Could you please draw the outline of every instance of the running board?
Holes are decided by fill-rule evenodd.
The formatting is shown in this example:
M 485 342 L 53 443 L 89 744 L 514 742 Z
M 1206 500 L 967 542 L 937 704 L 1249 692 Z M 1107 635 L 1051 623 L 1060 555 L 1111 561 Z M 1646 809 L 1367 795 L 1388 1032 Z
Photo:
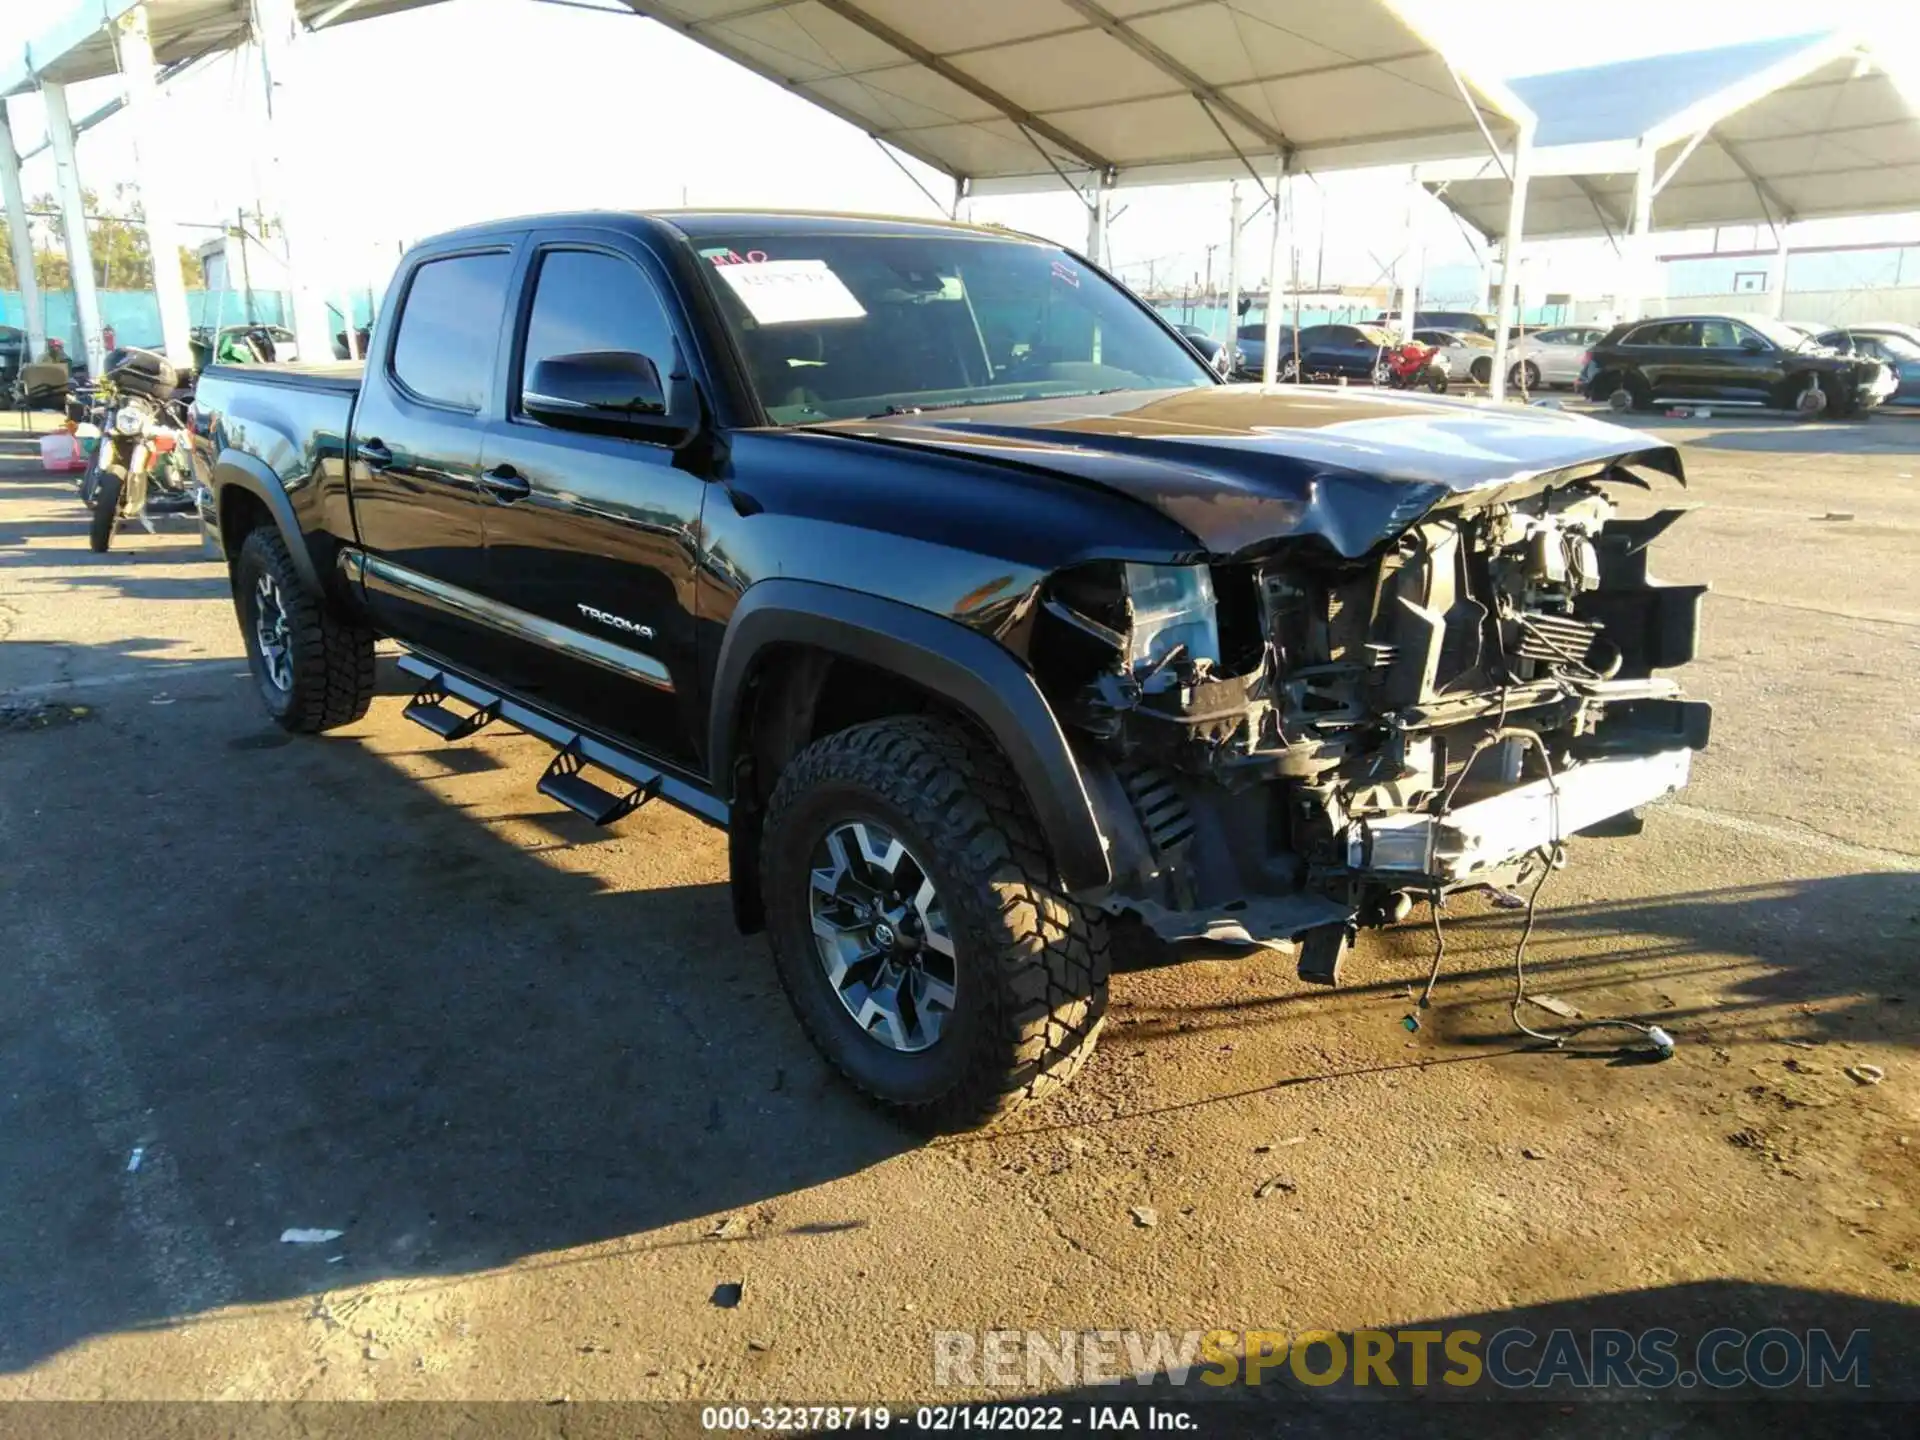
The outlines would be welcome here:
M 606 810 L 604 804 L 589 808 L 573 801 L 592 802 L 587 790 L 625 807 L 599 823 L 611 823 L 656 796 L 723 830 L 729 824 L 730 806 L 698 783 L 664 771 L 629 751 L 513 698 L 509 698 L 415 653 L 402 653 L 397 662 L 401 670 L 424 681 L 422 696 L 437 686 L 447 696 L 482 710 L 491 710 L 494 718 L 549 742 L 563 753 L 542 777 L 539 788 L 544 793 L 591 819 Z M 617 796 L 577 774 L 588 763 L 637 787 L 630 796 Z M 561 762 L 570 753 L 574 759 Z
M 582 815 L 597 826 L 606 826 L 626 817 L 660 794 L 664 776 L 657 775 L 624 795 L 609 791 L 587 779 L 580 773 L 588 763 L 581 753 L 577 737 L 557 754 L 537 785 L 538 791 Z
M 496 698 L 464 714 L 446 707 L 449 696 L 444 672 L 436 672 L 404 710 L 405 717 L 424 727 L 444 740 L 451 742 L 467 738 L 498 718 L 500 702 Z

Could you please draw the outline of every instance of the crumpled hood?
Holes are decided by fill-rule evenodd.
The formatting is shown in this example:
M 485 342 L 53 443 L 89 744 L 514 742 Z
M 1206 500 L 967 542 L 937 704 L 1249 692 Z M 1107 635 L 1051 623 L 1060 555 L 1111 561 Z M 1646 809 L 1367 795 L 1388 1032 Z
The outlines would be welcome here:
M 976 406 L 813 426 L 810 430 L 942 451 L 1064 475 L 1120 492 L 1153 507 L 1187 529 L 1210 554 L 1235 555 L 1281 540 L 1318 536 L 1342 556 L 1357 557 L 1410 527 L 1431 509 L 1467 496 L 1477 505 L 1619 462 L 1661 471 L 1685 483 L 1678 451 L 1631 429 L 1543 408 L 1488 405 L 1333 387 L 1231 385 Z

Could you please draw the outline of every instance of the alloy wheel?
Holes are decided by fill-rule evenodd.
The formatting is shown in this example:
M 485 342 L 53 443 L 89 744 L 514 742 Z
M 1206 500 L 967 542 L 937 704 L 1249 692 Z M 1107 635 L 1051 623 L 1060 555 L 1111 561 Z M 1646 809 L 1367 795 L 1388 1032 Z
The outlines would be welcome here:
M 291 628 L 287 615 L 284 597 L 276 579 L 271 574 L 261 574 L 257 581 L 254 599 L 254 632 L 265 677 L 275 689 L 285 692 L 292 690 Z
M 824 975 L 850 1017 L 872 1040 L 903 1054 L 926 1050 L 939 1040 L 954 1011 L 958 978 L 955 951 L 940 898 L 928 872 L 901 840 L 874 822 L 850 819 L 831 828 L 816 847 L 811 860 L 810 907 L 814 944 Z

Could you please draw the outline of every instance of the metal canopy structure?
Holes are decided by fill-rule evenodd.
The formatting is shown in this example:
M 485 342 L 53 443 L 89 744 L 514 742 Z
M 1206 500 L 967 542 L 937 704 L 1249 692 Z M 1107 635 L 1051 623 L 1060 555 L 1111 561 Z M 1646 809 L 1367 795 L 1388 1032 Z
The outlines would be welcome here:
M 1447 55 L 1390 0 L 912 0 L 621 0 L 630 8 L 665 24 L 954 179 L 957 198 L 1073 189 L 1088 207 L 1088 256 L 1104 261 L 1109 192 L 1116 187 L 1252 178 L 1273 204 L 1273 268 L 1280 273 L 1282 190 L 1294 172 L 1494 155 L 1491 165 L 1522 189 L 1531 113 L 1504 83 L 1472 72 Z M 1240 217 L 1236 195 L 1229 246 L 1228 312 L 1236 313 Z M 1274 379 L 1278 307 L 1269 305 L 1264 378 Z M 1511 278 L 1502 281 L 1501 305 L 1512 303 Z M 1496 363 L 1495 396 L 1503 393 L 1504 367 Z
M 439 0 L 65 0 L 64 6 L 34 21 L 42 28 L 18 36 L 18 49 L 0 55 L 0 198 L 4 201 L 26 317 L 29 351 L 36 359 L 48 349 L 20 171 L 23 157 L 12 131 L 7 98 L 37 91 L 43 102 L 48 136 L 39 148 L 52 149 L 77 315 L 90 373 L 99 374 L 105 352 L 84 209 L 84 192 L 76 148 L 80 134 L 127 107 L 146 120 L 157 108 L 160 84 L 196 61 L 256 38 L 261 43 L 270 98 L 290 58 L 288 46 L 296 31 L 416 8 Z M 160 131 L 136 132 L 135 156 L 150 252 L 155 257 L 173 256 L 179 248 L 178 230 L 168 210 Z M 185 283 L 172 264 L 155 264 L 154 281 L 165 350 L 177 365 L 191 362 Z M 294 273 L 295 329 L 303 346 L 325 348 L 327 325 L 318 293 Z M 119 77 L 123 91 L 87 116 L 74 116 L 68 102 L 70 85 Z
M 1484 154 L 1488 133 L 1508 144 L 1525 112 L 1502 83 L 1470 74 L 1449 59 L 1386 0 L 968 0 L 623 0 L 626 4 L 777 83 L 968 186 L 975 196 L 1058 189 L 1064 174 L 1094 174 L 1110 184 L 1158 184 L 1246 177 L 1248 156 L 1291 155 L 1291 169 L 1345 168 Z
M 1920 209 L 1920 112 L 1867 44 L 1849 33 L 1835 32 L 1613 64 L 1513 80 L 1512 89 L 1539 118 L 1523 232 L 1529 239 L 1632 235 L 1641 266 L 1653 220 L 1668 229 L 1768 223 L 1783 246 L 1785 225 L 1798 220 Z M 1422 165 L 1419 174 L 1444 203 L 1490 238 L 1500 239 L 1508 227 L 1508 187 L 1489 164 Z
M 71 84 L 120 74 L 112 26 L 138 8 L 146 11 L 154 59 L 163 67 L 170 67 L 243 44 L 251 33 L 252 0 L 67 0 L 67 4 L 43 7 L 52 12 L 37 31 L 26 34 L 23 48 L 0 56 L 0 98 L 30 91 L 44 83 Z M 349 20 L 367 19 L 441 2 L 437 0 L 356 0 L 343 6 L 342 0 L 294 0 L 300 22 L 314 28 Z

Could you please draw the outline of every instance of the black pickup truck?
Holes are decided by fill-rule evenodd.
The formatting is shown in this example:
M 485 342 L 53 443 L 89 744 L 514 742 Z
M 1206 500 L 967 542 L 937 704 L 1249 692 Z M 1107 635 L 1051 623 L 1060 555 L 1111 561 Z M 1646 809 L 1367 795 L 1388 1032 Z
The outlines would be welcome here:
M 261 697 L 283 727 L 312 733 L 359 720 L 373 697 L 375 636 L 397 639 L 420 691 L 405 713 L 451 741 L 501 721 L 555 744 L 541 791 L 605 824 L 658 797 L 729 829 L 734 910 L 743 931 L 768 930 L 778 973 L 808 1034 L 854 1085 L 928 1127 L 973 1125 L 1068 1078 L 1091 1050 L 1106 1004 L 1111 936 L 1298 944 L 1302 975 L 1330 984 L 1356 932 L 1465 887 L 1516 884 L 1577 830 L 1630 827 L 1634 809 L 1683 785 L 1709 715 L 1658 673 L 1693 658 L 1702 587 L 1649 580 L 1648 547 L 1682 512 L 1619 518 L 1608 491 L 1682 480 L 1678 453 L 1633 431 L 1556 413 L 1334 389 L 1228 385 L 1156 314 L 1082 257 L 1005 230 L 791 213 L 594 214 L 505 221 L 431 239 L 404 258 L 360 367 L 211 367 L 195 399 L 196 461 Z

